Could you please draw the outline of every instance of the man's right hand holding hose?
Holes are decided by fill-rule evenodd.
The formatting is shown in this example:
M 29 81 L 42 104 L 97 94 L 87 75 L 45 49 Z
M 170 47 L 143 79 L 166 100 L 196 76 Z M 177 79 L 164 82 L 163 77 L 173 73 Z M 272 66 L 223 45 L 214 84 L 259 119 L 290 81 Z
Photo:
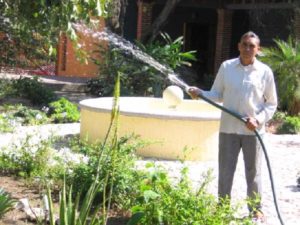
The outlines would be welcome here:
M 199 99 L 199 98 L 202 94 L 202 90 L 196 87 L 192 86 L 193 87 L 189 87 L 187 91 L 189 95 L 190 95 L 192 99 Z

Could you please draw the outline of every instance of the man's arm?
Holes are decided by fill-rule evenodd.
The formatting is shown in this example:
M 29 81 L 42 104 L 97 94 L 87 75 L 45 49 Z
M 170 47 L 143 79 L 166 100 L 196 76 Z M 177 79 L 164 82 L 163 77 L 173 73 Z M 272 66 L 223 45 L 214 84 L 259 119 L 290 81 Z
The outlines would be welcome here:
M 259 123 L 260 124 L 266 123 L 267 121 L 271 119 L 276 110 L 278 102 L 277 101 L 277 96 L 276 87 L 274 79 L 273 73 L 270 68 L 270 70 L 267 72 L 266 80 L 267 79 L 265 87 L 264 96 L 264 98 L 265 100 L 263 109 L 255 117 Z

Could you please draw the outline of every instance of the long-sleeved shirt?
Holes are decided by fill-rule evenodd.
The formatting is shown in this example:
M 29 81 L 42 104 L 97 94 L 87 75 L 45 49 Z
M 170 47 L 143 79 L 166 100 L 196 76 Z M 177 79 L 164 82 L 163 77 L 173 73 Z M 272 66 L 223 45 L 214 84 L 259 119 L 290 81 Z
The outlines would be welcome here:
M 220 67 L 213 85 L 210 91 L 204 91 L 203 94 L 210 99 L 218 102 L 222 102 L 224 107 L 244 117 L 254 117 L 259 123 L 257 130 L 261 133 L 265 133 L 265 123 L 270 119 L 271 119 L 277 107 L 277 96 L 273 73 L 269 67 L 263 63 L 255 59 L 253 64 L 246 66 L 242 65 L 239 58 L 228 60 L 222 63 Z M 221 113 L 220 132 L 247 135 L 254 135 L 254 133 L 248 129 L 243 123 L 226 112 Z

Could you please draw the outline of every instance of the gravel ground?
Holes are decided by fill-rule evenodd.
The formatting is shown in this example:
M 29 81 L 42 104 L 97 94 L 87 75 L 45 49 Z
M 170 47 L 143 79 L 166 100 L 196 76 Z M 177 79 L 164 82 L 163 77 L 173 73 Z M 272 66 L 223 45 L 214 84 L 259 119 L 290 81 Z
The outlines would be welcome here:
M 266 145 L 272 169 L 275 185 L 278 203 L 285 225 L 298 225 L 300 217 L 300 189 L 297 185 L 296 181 L 300 174 L 300 135 L 279 135 L 267 134 Z M 80 123 L 69 124 L 47 125 L 36 127 L 23 127 L 18 129 L 12 134 L 0 134 L 0 148 L 21 137 L 25 137 L 28 132 L 36 132 L 41 136 L 46 138 L 50 134 L 54 132 L 58 135 L 78 134 L 80 129 Z M 207 162 L 185 162 L 184 165 L 189 166 L 190 176 L 195 186 L 200 182 L 203 173 L 210 168 L 212 169 L 214 178 L 208 187 L 208 191 L 216 195 L 217 191 L 217 161 L 209 161 Z M 280 224 L 278 220 L 273 201 L 269 176 L 266 164 L 264 161 L 263 166 L 263 209 L 268 221 L 264 224 L 273 225 Z M 232 193 L 233 202 L 239 202 L 245 198 L 246 189 L 242 155 L 240 157 L 234 181 Z M 146 160 L 141 160 L 137 162 L 138 166 L 144 165 L 147 161 L 155 161 L 156 165 L 161 165 L 167 169 L 172 177 L 177 177 L 180 170 L 183 164 L 177 161 L 165 160 L 158 160 L 148 159 Z M 246 204 L 242 209 L 242 214 L 247 214 Z

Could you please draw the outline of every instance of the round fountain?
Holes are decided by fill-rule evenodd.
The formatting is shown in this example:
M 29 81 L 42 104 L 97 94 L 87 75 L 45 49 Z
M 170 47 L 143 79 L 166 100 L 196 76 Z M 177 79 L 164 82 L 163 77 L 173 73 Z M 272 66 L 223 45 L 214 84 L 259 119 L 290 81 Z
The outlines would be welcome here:
M 120 97 L 119 136 L 133 133 L 139 135 L 144 140 L 152 142 L 149 146 L 138 150 L 137 154 L 141 156 L 168 159 L 203 160 L 212 160 L 217 158 L 218 132 L 220 116 L 220 111 L 214 107 L 201 100 L 183 100 L 183 96 L 173 88 L 164 90 L 163 98 L 139 97 Z M 109 128 L 113 98 L 111 97 L 101 97 L 97 98 L 87 99 L 80 102 L 81 114 L 81 121 L 80 134 L 81 138 L 88 138 L 89 142 L 103 141 Z

